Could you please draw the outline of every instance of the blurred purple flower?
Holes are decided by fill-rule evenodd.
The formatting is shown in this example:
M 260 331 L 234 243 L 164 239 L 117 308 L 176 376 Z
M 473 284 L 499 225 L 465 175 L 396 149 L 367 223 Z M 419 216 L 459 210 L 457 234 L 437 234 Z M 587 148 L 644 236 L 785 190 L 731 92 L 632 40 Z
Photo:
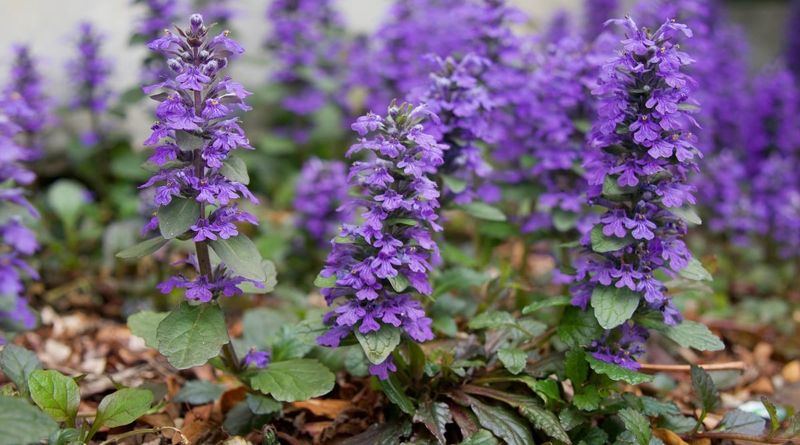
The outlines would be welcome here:
M 11 332 L 34 328 L 36 321 L 35 316 L 27 305 L 25 298 L 25 286 L 23 281 L 25 276 L 37 280 L 39 275 L 25 262 L 25 258 L 34 253 L 39 248 L 34 233 L 24 225 L 19 207 L 25 208 L 32 217 L 38 218 L 38 213 L 27 200 L 24 191 L 18 187 L 30 184 L 34 179 L 34 175 L 23 167 L 22 162 L 26 160 L 27 150 L 18 144 L 17 139 L 20 135 L 21 129 L 11 118 L 7 111 L 8 102 L 0 102 L 0 183 L 7 185 L 0 190 L 0 210 L 9 215 L 0 225 L 0 242 L 2 249 L 0 256 L 0 308 L 0 344 L 5 344 L 6 340 L 5 336 Z
M 346 165 L 339 161 L 324 161 L 317 158 L 310 158 L 303 166 L 298 180 L 294 202 L 294 207 L 298 215 L 298 224 L 307 234 L 310 239 L 320 245 L 326 243 L 336 234 L 338 226 L 343 223 L 349 223 L 351 218 L 349 212 L 344 209 L 340 213 L 338 209 L 348 200 Z

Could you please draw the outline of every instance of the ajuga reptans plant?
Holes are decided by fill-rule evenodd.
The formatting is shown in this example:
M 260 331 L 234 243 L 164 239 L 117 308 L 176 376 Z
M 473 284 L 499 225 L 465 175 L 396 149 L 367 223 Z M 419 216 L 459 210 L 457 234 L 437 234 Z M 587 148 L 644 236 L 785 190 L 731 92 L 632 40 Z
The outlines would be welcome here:
M 24 160 L 34 159 L 40 155 L 43 148 L 42 136 L 44 131 L 54 123 L 55 119 L 52 113 L 52 105 L 50 99 L 45 96 L 43 80 L 29 47 L 24 45 L 19 45 L 14 48 L 15 57 L 12 65 L 8 82 L 3 91 L 3 99 L 5 112 L 9 119 L 19 128 L 20 134 L 17 139 L 26 149 Z
M 111 92 L 106 83 L 111 70 L 111 62 L 102 56 L 101 49 L 103 38 L 89 22 L 80 23 L 76 57 L 68 63 L 67 68 L 74 87 L 75 94 L 69 105 L 74 110 L 85 110 L 89 115 L 91 128 L 80 136 L 84 145 L 91 147 L 98 143 L 103 133 L 102 122 L 102 117 L 108 108 Z
M 366 160 L 354 162 L 349 172 L 350 183 L 360 194 L 350 205 L 363 209 L 361 225 L 345 225 L 332 243 L 332 249 L 317 282 L 329 304 L 336 307 L 323 318 L 330 329 L 316 340 L 322 346 L 337 347 L 344 338 L 354 333 L 359 340 L 378 335 L 388 339 L 396 346 L 403 334 L 418 343 L 433 339 L 431 322 L 415 295 L 430 295 L 432 289 L 428 275 L 439 258 L 437 245 L 431 236 L 442 228 L 437 224 L 439 190 L 432 178 L 443 161 L 443 146 L 423 128 L 423 121 L 436 118 L 423 106 L 399 105 L 391 104 L 385 117 L 373 114 L 362 116 L 351 126 L 360 137 L 348 152 L 348 157 L 365 151 Z M 391 354 L 393 348 L 385 348 L 381 357 L 370 357 L 370 373 L 384 379 L 397 368 Z
M 184 305 L 168 317 L 179 317 L 181 311 L 202 310 L 203 304 L 213 311 L 219 311 L 218 298 L 242 295 L 244 289 L 259 290 L 268 278 L 267 267 L 252 242 L 238 230 L 241 223 L 257 224 L 256 218 L 240 207 L 238 202 L 242 197 L 253 203 L 259 202 L 247 188 L 248 176 L 243 161 L 232 154 L 235 150 L 251 148 L 235 114 L 237 110 L 246 111 L 251 108 L 243 101 L 250 93 L 223 72 L 230 58 L 240 55 L 244 50 L 226 31 L 211 37 L 201 15 L 191 15 L 189 27 L 176 29 L 176 35 L 169 31 L 148 45 L 150 49 L 166 57 L 172 77 L 144 88 L 159 104 L 155 112 L 158 120 L 152 127 L 152 134 L 144 143 L 155 148 L 149 161 L 159 169 L 141 188 L 154 188 L 155 214 L 148 225 L 150 229 L 158 228 L 161 234 L 152 241 L 156 247 L 171 239 L 191 239 L 196 251 L 186 261 L 193 273 L 172 276 L 157 287 L 165 294 L 179 288 L 191 305 Z M 177 360 L 176 366 L 185 367 L 199 364 L 215 356 L 224 343 L 226 365 L 233 370 L 240 366 L 225 333 L 218 340 L 217 348 L 192 364 Z M 213 249 L 220 262 L 213 263 L 208 248 Z
M 634 320 L 647 314 L 656 314 L 665 326 L 678 325 L 682 319 L 658 273 L 674 275 L 688 268 L 703 269 L 692 256 L 683 240 L 691 212 L 688 206 L 694 204 L 693 187 L 687 183 L 687 175 L 695 169 L 700 152 L 694 145 L 696 123 L 688 110 L 695 104 L 692 95 L 693 80 L 684 72 L 693 59 L 679 49 L 678 40 L 682 35 L 691 36 L 691 31 L 684 25 L 669 20 L 652 33 L 629 18 L 614 21 L 626 30 L 621 51 L 604 66 L 594 92 L 598 99 L 598 117 L 589 136 L 590 149 L 585 158 L 590 203 L 604 210 L 599 222 L 584 239 L 585 251 L 575 263 L 579 282 L 573 289 L 573 304 L 585 309 L 592 308 L 597 320 L 606 333 L 588 347 L 595 358 L 636 370 L 647 331 Z

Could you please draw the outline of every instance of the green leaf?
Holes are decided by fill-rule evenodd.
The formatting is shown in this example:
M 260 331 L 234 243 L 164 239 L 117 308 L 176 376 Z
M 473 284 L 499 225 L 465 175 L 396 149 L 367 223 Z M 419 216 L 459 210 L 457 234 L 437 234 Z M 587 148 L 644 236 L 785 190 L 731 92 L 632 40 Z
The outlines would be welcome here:
M 158 325 L 157 332 L 158 349 L 175 368 L 186 369 L 207 363 L 209 359 L 218 356 L 221 348 L 229 339 L 222 309 L 216 304 L 204 304 L 193 306 L 184 301 L 177 309 L 173 311 Z
M 619 411 L 617 414 L 623 422 L 626 429 L 632 433 L 639 445 L 649 445 L 652 434 L 649 421 L 643 414 L 631 408 L 626 408 Z
M 579 218 L 579 215 L 573 212 L 565 211 L 557 208 L 552 210 L 552 216 L 553 226 L 557 231 L 562 232 L 566 232 L 574 228 Z
M 256 287 L 256 285 L 251 282 L 243 282 L 237 286 L 245 293 L 250 294 L 265 294 L 273 291 L 278 282 L 277 277 L 277 271 L 274 263 L 270 260 L 262 259 L 262 268 L 267 278 L 261 283 L 262 287 Z
M 205 145 L 206 141 L 205 139 L 195 134 L 182 130 L 175 130 L 176 141 L 178 146 L 182 151 L 190 151 L 202 149 Z
M 241 158 L 231 154 L 220 169 L 220 173 L 231 181 L 240 183 L 245 185 L 249 185 L 250 179 L 245 162 Z
M 364 377 L 368 375 L 368 369 L 369 363 L 364 354 L 360 346 L 355 346 L 345 347 L 344 366 L 348 373 L 357 377 Z
M 54 420 L 37 408 L 22 399 L 0 396 L 0 445 L 15 445 L 39 443 L 58 430 L 58 425 Z
M 612 199 L 618 198 L 626 195 L 631 193 L 631 189 L 627 187 L 623 187 L 619 185 L 616 177 L 607 174 L 604 178 L 602 192 L 603 195 Z
M 47 441 L 48 445 L 71 445 L 82 444 L 81 439 L 82 432 L 75 428 L 67 428 L 65 429 L 57 430 L 48 437 Z
M 446 440 L 445 436 L 447 424 L 452 421 L 452 417 L 448 405 L 442 402 L 426 401 L 419 406 L 413 417 L 414 422 L 423 423 L 440 444 L 446 444 Z
M 159 235 L 153 238 L 141 242 L 133 246 L 127 248 L 117 253 L 115 257 L 122 259 L 138 259 L 154 253 L 166 244 L 168 240 Z
M 463 290 L 482 285 L 486 283 L 489 279 L 488 274 L 464 267 L 456 267 L 445 270 L 441 275 L 436 278 L 432 297 L 435 298 L 453 289 L 458 289 Z
M 320 272 L 315 279 L 313 283 L 315 287 L 322 288 L 332 288 L 336 286 L 337 278 L 335 274 L 328 277 L 323 277 Z
M 477 432 L 473 434 L 459 444 L 460 445 L 498 445 L 498 440 L 493 436 L 491 432 L 482 429 Z
M 591 300 L 591 306 L 593 307 L 595 316 L 600 326 L 605 329 L 609 330 L 621 325 L 630 319 L 637 308 L 641 297 L 639 294 L 630 290 L 626 287 L 622 288 L 602 286 L 598 286 L 593 289 Z
M 564 364 L 566 376 L 572 383 L 574 387 L 579 387 L 588 379 L 588 364 L 585 358 L 585 352 L 581 350 L 572 350 L 566 353 Z
M 506 216 L 500 209 L 478 201 L 459 206 L 460 208 L 468 214 L 478 219 L 489 221 L 506 221 Z
M 275 336 L 269 340 L 269 347 L 272 351 L 272 360 L 276 362 L 297 358 L 301 358 L 311 351 L 316 345 L 316 341 L 308 341 L 303 338 L 299 330 L 303 324 L 296 324 L 281 326 Z
M 712 333 L 704 324 L 688 320 L 684 320 L 676 326 L 669 326 L 660 321 L 649 319 L 642 319 L 641 324 L 646 327 L 660 332 L 678 344 L 684 347 L 693 348 L 702 351 L 718 351 L 723 350 L 725 346 L 721 339 Z
M 357 329 L 354 330 L 355 335 L 368 359 L 371 363 L 376 364 L 383 363 L 399 344 L 401 339 L 401 333 L 400 329 L 390 325 L 384 325 L 377 331 L 363 334 Z
M 603 398 L 600 393 L 598 387 L 593 385 L 588 385 L 581 388 L 574 394 L 572 402 L 574 406 L 583 411 L 594 411 L 600 408 Z
M 24 348 L 11 344 L 6 344 L 0 354 L 0 369 L 16 386 L 18 391 L 25 397 L 29 394 L 28 380 L 34 371 L 43 368 L 35 353 Z
M 411 218 L 390 218 L 385 220 L 384 224 L 389 225 L 396 225 L 417 226 L 420 222 L 416 220 Z
M 592 249 L 594 252 L 601 253 L 611 252 L 620 250 L 632 243 L 633 239 L 627 236 L 623 238 L 614 237 L 610 237 L 603 234 L 601 225 L 596 225 L 590 232 Z
M 555 380 L 547 378 L 545 379 L 536 379 L 530 376 L 525 375 L 520 377 L 526 385 L 530 388 L 546 403 L 557 402 L 562 402 L 560 390 L 560 384 Z
M 492 398 L 508 404 L 518 409 L 520 413 L 531 421 L 537 429 L 543 431 L 549 436 L 565 443 L 570 444 L 571 442 L 559 420 L 553 413 L 542 407 L 538 401 L 531 397 L 501 391 L 491 388 L 481 386 L 469 385 L 465 385 L 464 391 L 475 395 L 479 395 Z
M 503 327 L 514 326 L 516 325 L 516 320 L 511 313 L 502 311 L 488 311 L 477 315 L 469 321 L 468 325 L 470 329 L 478 330 L 483 329 L 495 329 Z
M 535 403 L 526 403 L 518 407 L 520 411 L 528 420 L 532 422 L 536 429 L 542 431 L 550 437 L 567 444 L 571 443 L 570 439 L 559 420 L 554 413 Z
M 181 198 L 173 197 L 171 202 L 166 206 L 159 208 L 157 215 L 159 223 L 159 229 L 163 238 L 168 240 L 178 237 L 190 229 L 190 227 L 196 223 L 200 215 L 198 202 L 192 199 Z
M 251 412 L 257 415 L 263 415 L 277 413 L 281 411 L 282 407 L 282 403 L 279 402 L 270 397 L 254 394 L 248 394 L 246 398 L 246 402 Z
M 412 432 L 411 423 L 406 421 L 401 422 L 395 421 L 372 425 L 365 431 L 355 436 L 343 440 L 339 445 L 397 445 Z
M 692 365 L 691 370 L 691 377 L 693 389 L 700 405 L 704 412 L 710 412 L 714 410 L 719 406 L 720 400 L 719 393 L 710 375 L 703 369 L 695 365 Z
M 523 371 L 527 363 L 527 353 L 518 349 L 506 348 L 502 348 L 498 350 L 498 357 L 500 361 L 510 373 L 516 375 Z
M 698 259 L 693 257 L 685 268 L 679 271 L 679 275 L 684 278 L 692 280 L 701 281 L 713 281 L 712 275 L 704 268 L 702 264 Z
M 466 189 L 467 185 L 467 181 L 448 175 L 441 175 L 445 186 L 453 192 L 457 194 L 462 192 Z
M 670 208 L 669 211 L 682 220 L 686 222 L 691 225 L 698 225 L 702 224 L 702 220 L 693 208 L 689 207 L 682 207 L 680 208 Z
M 225 385 L 218 384 L 203 380 L 194 380 L 186 383 L 176 395 L 173 401 L 177 402 L 198 405 L 210 403 L 218 399 L 224 393 Z
M 503 406 L 492 406 L 484 404 L 474 398 L 469 397 L 469 403 L 481 426 L 489 430 L 496 436 L 501 438 L 509 445 L 529 445 L 535 443 L 532 437 L 528 426 L 524 420 L 514 412 Z
M 770 424 L 770 433 L 774 434 L 779 428 L 781 423 L 781 419 L 779 417 L 777 408 L 766 396 L 761 396 L 760 398 L 769 416 Z
M 544 308 L 558 306 L 566 306 L 570 304 L 571 298 L 568 296 L 556 296 L 554 297 L 547 297 L 541 300 L 532 303 L 526 306 L 522 310 L 522 314 L 525 315 L 532 313 Z
M 408 287 L 410 283 L 408 279 L 402 274 L 399 274 L 393 277 L 389 277 L 388 279 L 391 285 L 395 292 L 400 293 L 404 292 Z
M 270 420 L 270 415 L 258 415 L 251 411 L 247 402 L 243 401 L 234 406 L 226 415 L 223 423 L 223 427 L 226 432 L 232 435 L 246 435 L 255 430 L 258 430 Z
M 156 349 L 158 348 L 157 330 L 159 325 L 169 314 L 168 312 L 163 312 L 143 311 L 132 315 L 127 319 L 127 324 L 133 334 L 143 339 L 148 347 Z
M 755 436 L 760 436 L 764 433 L 765 425 L 765 420 L 761 417 L 755 414 L 743 411 L 738 409 L 734 409 L 726 413 L 715 430 Z
M 254 374 L 251 380 L 252 387 L 262 393 L 271 395 L 275 400 L 286 402 L 299 401 L 321 396 L 328 393 L 334 388 L 335 376 L 329 369 L 316 360 L 312 359 L 296 359 L 272 363 L 265 369 Z
M 211 247 L 228 269 L 236 275 L 259 282 L 265 282 L 268 278 L 262 264 L 262 258 L 256 246 L 247 236 L 241 234 L 230 238 L 213 240 L 209 243 Z
M 74 180 L 68 179 L 60 179 L 51 185 L 47 192 L 47 201 L 49 206 L 62 222 L 67 230 L 71 231 L 76 225 L 81 212 L 88 203 L 87 196 L 87 189 L 80 183 Z
M 382 390 L 389 400 L 400 408 L 405 413 L 409 415 L 414 415 L 415 411 L 415 407 L 412 401 L 408 398 L 394 374 L 390 374 L 388 379 L 384 380 L 378 380 Z
M 588 309 L 584 311 L 577 307 L 572 306 L 568 306 L 565 310 L 557 329 L 558 335 L 561 340 L 569 346 L 574 348 L 589 344 L 592 340 L 596 339 L 603 333 L 603 329 L 598 323 L 592 310 Z
M 117 391 L 103 398 L 98 406 L 96 418 L 88 435 L 89 439 L 102 427 L 114 428 L 132 423 L 149 411 L 153 400 L 153 395 L 151 391 L 142 389 L 126 388 Z
M 649 375 L 637 372 L 609 363 L 604 362 L 588 355 L 585 356 L 585 357 L 591 368 L 599 374 L 603 374 L 615 381 L 623 381 L 630 384 L 635 385 L 652 381 L 653 377 Z
M 59 422 L 67 421 L 74 422 L 80 403 L 80 395 L 79 388 L 73 379 L 63 375 L 55 370 L 35 370 L 31 375 L 28 383 L 32 400 L 46 413 Z
M 450 337 L 457 335 L 458 331 L 458 327 L 456 322 L 451 316 L 447 315 L 440 315 L 433 318 L 432 328 L 437 331 Z

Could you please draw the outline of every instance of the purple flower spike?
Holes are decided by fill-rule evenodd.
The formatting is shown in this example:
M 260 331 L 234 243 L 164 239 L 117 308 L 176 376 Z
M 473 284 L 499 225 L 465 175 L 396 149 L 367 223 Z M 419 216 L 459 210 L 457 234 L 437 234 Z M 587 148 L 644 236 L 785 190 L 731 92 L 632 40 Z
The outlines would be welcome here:
M 39 156 L 42 146 L 41 136 L 44 130 L 55 122 L 51 101 L 44 94 L 43 81 L 30 50 L 26 45 L 19 45 L 14 48 L 15 58 L 11 69 L 9 83 L 4 87 L 2 101 L 5 114 L 18 128 L 25 140 L 24 144 L 28 150 L 23 160 L 32 160 Z
M 343 21 L 334 8 L 331 0 L 273 0 L 266 13 L 272 27 L 272 31 L 265 44 L 273 53 L 279 65 L 273 75 L 273 81 L 285 89 L 285 94 L 281 101 L 282 108 L 294 115 L 295 126 L 280 129 L 298 143 L 303 144 L 307 142 L 313 124 L 310 120 L 310 115 L 318 111 L 329 99 L 325 85 L 335 82 L 341 73 L 337 70 L 341 63 L 337 58 L 342 51 Z
M 345 163 L 338 161 L 324 161 L 317 158 L 311 158 L 304 164 L 298 180 L 294 202 L 294 207 L 298 214 L 298 224 L 314 242 L 321 245 L 328 242 L 335 235 L 340 224 L 350 222 L 350 212 L 345 209 L 339 212 L 339 208 L 347 199 L 347 177 Z
M 459 186 L 458 190 L 446 189 L 445 199 L 450 199 L 459 204 L 465 204 L 473 201 L 478 193 L 481 186 L 485 186 L 492 169 L 485 160 L 478 144 L 492 139 L 493 135 L 489 123 L 489 113 L 495 106 L 483 78 L 488 74 L 491 62 L 473 54 L 468 54 L 458 61 L 452 57 L 435 59 L 438 70 L 432 74 L 429 88 L 421 100 L 440 118 L 429 127 L 429 132 L 435 136 L 438 142 L 449 146 L 445 154 L 444 164 L 439 169 L 440 173 L 455 179 L 464 186 Z M 417 168 L 416 166 L 403 164 L 402 167 L 409 169 Z
M 108 102 L 111 96 L 111 92 L 106 84 L 111 70 L 111 63 L 100 54 L 102 36 L 94 29 L 90 23 L 82 23 L 79 29 L 80 35 L 77 44 L 77 56 L 66 65 L 76 93 L 69 106 L 73 109 L 84 109 L 90 114 L 92 127 L 90 131 L 82 137 L 87 146 L 92 146 L 98 143 L 102 135 L 100 124 L 101 117 L 108 107 Z
M 363 209 L 361 225 L 344 225 L 339 234 L 332 242 L 332 248 L 319 279 L 331 282 L 321 290 L 329 305 L 336 307 L 324 318 L 330 329 L 316 340 L 320 345 L 337 347 L 342 339 L 352 332 L 365 335 L 384 329 L 401 329 L 412 341 L 423 342 L 433 339 L 431 323 L 419 301 L 412 298 L 413 293 L 428 295 L 432 292 L 428 274 L 439 260 L 438 248 L 431 236 L 442 228 L 438 225 L 439 192 L 432 177 L 443 163 L 443 146 L 421 125 L 431 113 L 423 107 L 391 105 L 385 118 L 370 114 L 353 124 L 353 128 L 361 137 L 348 153 L 366 152 L 367 160 L 355 162 L 350 169 L 349 182 L 361 194 L 348 206 Z M 384 379 L 397 368 L 389 359 L 370 368 L 370 372 Z M 414 168 L 400 167 L 414 163 Z
M 147 225 L 147 230 L 158 226 L 158 214 L 167 206 L 190 202 L 199 208 L 197 220 L 187 228 L 186 235 L 201 246 L 210 241 L 227 240 L 238 235 L 238 223 L 258 224 L 255 217 L 237 206 L 238 199 L 247 199 L 253 203 L 259 202 L 248 189 L 241 172 L 234 174 L 230 171 L 242 168 L 244 162 L 231 156 L 236 149 L 252 149 L 234 112 L 251 109 L 243 100 L 251 93 L 220 71 L 227 66 L 229 58 L 240 54 L 243 50 L 229 35 L 227 31 L 211 38 L 201 16 L 196 14 L 190 18 L 190 26 L 174 34 L 168 31 L 147 46 L 169 60 L 172 74 L 169 79 L 145 88 L 159 104 L 155 112 L 159 120 L 153 126 L 151 135 L 144 144 L 155 147 L 150 161 L 161 169 L 140 188 L 152 188 L 156 215 Z M 203 273 L 201 251 L 198 247 L 198 257 L 188 261 L 199 273 L 194 277 L 175 276 L 160 284 L 159 289 L 166 294 L 176 288 L 184 289 L 186 299 L 207 303 L 220 296 L 229 297 L 242 294 L 241 285 L 253 281 L 233 274 L 223 262 L 213 271 Z M 209 205 L 214 209 L 207 212 Z
M 673 277 L 693 260 L 682 238 L 687 233 L 687 222 L 678 215 L 694 202 L 694 188 L 688 184 L 688 175 L 697 170 L 696 161 L 702 156 L 694 145 L 695 137 L 691 131 L 698 126 L 689 110 L 696 108 L 692 89 L 695 81 L 684 71 L 694 61 L 678 46 L 678 39 L 692 35 L 687 26 L 669 20 L 653 32 L 637 26 L 630 17 L 613 22 L 624 27 L 626 34 L 620 51 L 604 65 L 593 92 L 598 98 L 597 119 L 589 135 L 590 148 L 585 157 L 590 202 L 606 211 L 589 235 L 584 237 L 584 252 L 575 262 L 578 283 L 573 287 L 573 304 L 584 308 L 600 296 L 619 294 L 639 296 L 638 312 L 659 312 L 665 325 L 677 325 L 682 319 L 666 292 L 666 286 L 657 278 L 659 270 Z M 608 332 L 589 347 L 595 358 L 637 370 L 636 357 L 642 353 L 646 330 L 629 321 L 605 326 Z
M 9 185 L 0 189 L 0 210 L 11 216 L 0 223 L 0 276 L 0 306 L 5 309 L 0 310 L 0 344 L 5 344 L 7 334 L 17 331 L 34 328 L 37 319 L 26 303 L 24 277 L 38 279 L 37 273 L 25 262 L 25 258 L 34 253 L 38 248 L 38 244 L 32 231 L 24 225 L 18 207 L 26 208 L 33 218 L 39 215 L 25 197 L 25 192 L 17 186 L 30 184 L 35 176 L 21 165 L 26 160 L 28 151 L 17 143 L 22 135 L 20 126 L 13 122 L 7 111 L 8 102 L 0 102 L 0 183 Z

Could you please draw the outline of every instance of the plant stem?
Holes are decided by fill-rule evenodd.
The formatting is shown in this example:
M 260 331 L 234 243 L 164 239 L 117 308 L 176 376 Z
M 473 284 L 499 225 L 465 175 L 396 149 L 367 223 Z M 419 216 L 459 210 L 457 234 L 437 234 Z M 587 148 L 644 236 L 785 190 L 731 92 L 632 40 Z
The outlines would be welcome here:
M 694 433 L 683 437 L 686 439 L 693 440 L 707 438 L 707 439 L 730 440 L 751 442 L 769 444 L 779 444 L 790 443 L 791 439 L 787 438 L 763 436 L 755 436 L 730 432 L 705 432 L 701 433 Z
M 657 364 L 641 363 L 640 371 L 646 373 L 669 372 L 691 372 L 691 365 L 663 365 Z M 742 370 L 746 370 L 746 363 L 739 361 L 731 362 L 707 364 L 699 364 L 697 366 L 707 371 L 719 371 Z
M 99 445 L 109 445 L 117 442 L 123 439 L 144 434 L 158 433 L 165 430 L 172 431 L 180 435 L 181 443 L 186 444 L 190 443 L 187 437 L 177 428 L 169 426 L 160 427 L 145 429 L 138 429 L 119 434 L 109 438 L 101 443 Z
M 207 282 L 211 283 L 213 279 L 207 240 L 195 242 L 195 248 L 200 275 L 206 278 Z M 233 373 L 238 374 L 241 369 L 240 363 L 232 344 L 230 334 L 228 332 L 229 342 L 222 346 L 222 359 Z M 193 150 L 193 161 L 195 169 L 195 175 L 202 182 L 205 178 L 205 167 L 202 155 L 202 148 Z M 196 115 L 200 116 L 202 111 L 203 105 L 200 91 L 194 91 L 194 106 Z M 205 218 L 206 214 L 205 203 L 198 201 L 200 218 Z M 198 65 L 198 60 L 197 51 L 195 48 L 195 64 Z

